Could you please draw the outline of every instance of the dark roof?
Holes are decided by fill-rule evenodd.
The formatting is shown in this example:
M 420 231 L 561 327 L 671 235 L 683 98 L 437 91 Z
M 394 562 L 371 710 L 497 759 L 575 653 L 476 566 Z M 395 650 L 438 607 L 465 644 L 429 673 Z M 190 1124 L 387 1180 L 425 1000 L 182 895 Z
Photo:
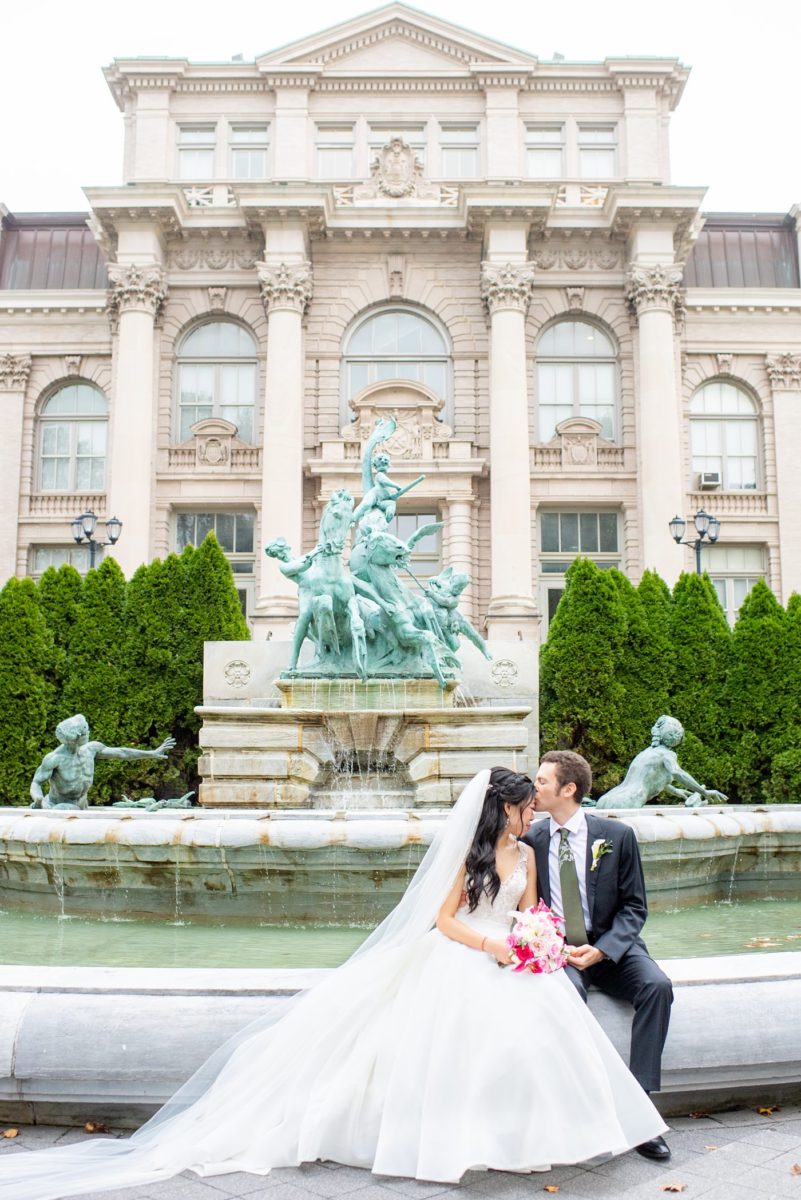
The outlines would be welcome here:
M 89 213 L 26 213 L 22 214 L 8 214 L 3 218 L 0 239 L 0 289 L 102 289 L 108 286 L 105 259 L 86 223 Z
M 705 215 L 705 224 L 695 243 L 685 268 L 684 281 L 687 287 L 716 288 L 793 288 L 801 286 L 799 279 L 798 243 L 793 218 L 784 214 L 756 213 L 710 213 Z

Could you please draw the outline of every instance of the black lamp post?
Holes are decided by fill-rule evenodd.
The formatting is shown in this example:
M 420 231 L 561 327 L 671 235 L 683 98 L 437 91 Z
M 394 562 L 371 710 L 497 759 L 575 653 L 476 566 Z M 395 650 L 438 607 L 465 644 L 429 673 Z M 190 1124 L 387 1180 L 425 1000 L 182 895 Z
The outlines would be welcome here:
M 713 545 L 718 539 L 720 531 L 720 521 L 702 509 L 697 512 L 694 517 L 694 523 L 697 536 L 684 539 L 686 523 L 682 517 L 676 515 L 669 523 L 669 529 L 674 540 L 677 544 L 693 546 L 695 551 L 697 575 L 702 573 L 701 560 L 701 547 L 706 540 Z
M 98 542 L 94 536 L 97 525 L 97 518 L 94 511 L 90 510 L 75 518 L 71 523 L 73 540 L 79 545 L 86 542 L 89 548 L 90 564 L 90 569 L 95 568 L 96 552 L 98 547 L 116 544 L 120 537 L 122 529 L 122 523 L 117 517 L 112 517 L 105 522 L 106 532 L 109 539 L 105 542 Z

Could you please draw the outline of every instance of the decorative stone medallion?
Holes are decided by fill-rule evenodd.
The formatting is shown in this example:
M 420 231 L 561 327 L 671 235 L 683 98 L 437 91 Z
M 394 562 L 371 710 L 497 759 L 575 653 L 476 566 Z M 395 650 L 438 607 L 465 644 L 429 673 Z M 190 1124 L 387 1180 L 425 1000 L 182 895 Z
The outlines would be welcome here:
M 245 687 L 250 682 L 252 673 L 249 665 L 243 660 L 232 660 L 226 664 L 223 673 L 226 681 L 230 687 L 235 688 Z
M 505 658 L 496 660 L 491 669 L 491 676 L 496 685 L 500 688 L 508 688 L 512 687 L 519 674 L 518 668 L 513 660 Z

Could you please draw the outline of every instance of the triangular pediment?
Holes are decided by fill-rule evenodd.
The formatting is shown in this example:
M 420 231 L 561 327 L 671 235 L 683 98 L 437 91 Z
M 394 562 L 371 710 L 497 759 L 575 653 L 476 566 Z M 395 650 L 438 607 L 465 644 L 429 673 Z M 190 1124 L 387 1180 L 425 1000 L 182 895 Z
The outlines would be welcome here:
M 401 4 L 394 3 L 257 57 L 256 62 L 262 71 L 309 65 L 337 72 L 393 72 L 452 70 L 466 70 L 471 63 L 478 63 L 529 68 L 536 64 L 535 57 Z

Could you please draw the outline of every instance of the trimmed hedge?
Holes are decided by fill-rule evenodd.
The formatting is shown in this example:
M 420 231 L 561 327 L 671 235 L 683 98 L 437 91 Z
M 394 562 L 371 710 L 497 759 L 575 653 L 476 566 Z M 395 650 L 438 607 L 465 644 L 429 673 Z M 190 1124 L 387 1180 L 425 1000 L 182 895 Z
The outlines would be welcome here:
M 0 666 L 0 804 L 28 804 L 30 779 L 44 754 L 55 748 L 54 726 L 65 717 L 81 711 L 89 722 L 92 739 L 113 746 L 123 745 L 151 749 L 171 734 L 177 743 L 167 762 L 98 762 L 90 800 L 98 804 L 127 795 L 177 796 L 197 788 L 197 735 L 200 722 L 193 709 L 202 702 L 203 640 L 249 640 L 248 626 L 242 614 L 231 568 L 212 533 L 201 546 L 140 567 L 128 583 L 112 557 L 82 579 L 73 568 L 48 569 L 36 586 L 31 579 L 11 579 L 0 594 L 0 636 L 4 650 Z

